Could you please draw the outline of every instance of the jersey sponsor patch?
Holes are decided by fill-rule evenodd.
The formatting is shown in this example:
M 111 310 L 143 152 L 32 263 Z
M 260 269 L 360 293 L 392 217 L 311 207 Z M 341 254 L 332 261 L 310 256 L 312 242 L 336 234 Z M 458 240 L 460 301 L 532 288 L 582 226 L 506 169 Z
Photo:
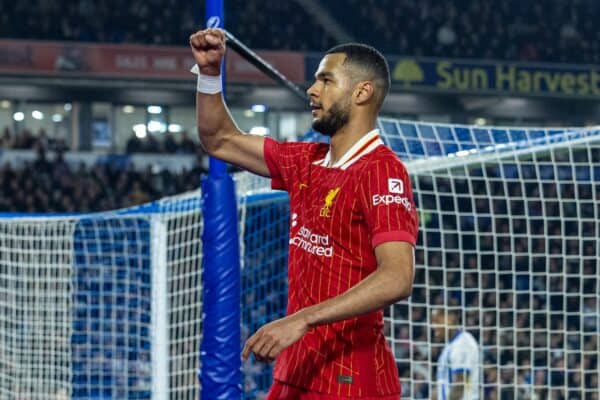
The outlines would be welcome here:
M 321 235 L 316 233 L 306 226 L 302 225 L 295 234 L 289 239 L 289 244 L 298 247 L 307 252 L 318 256 L 322 256 L 330 258 L 333 256 L 333 247 L 330 243 L 330 239 L 329 235 Z M 296 228 L 298 224 L 298 214 L 293 212 L 291 224 L 292 228 Z
M 389 193 L 398 194 L 403 194 L 404 192 L 404 182 L 400 179 L 389 178 L 388 181 L 388 189 Z
M 373 206 L 385 205 L 387 206 L 395 204 L 401 205 L 405 207 L 407 211 L 411 211 L 412 205 L 408 198 L 402 196 L 389 194 L 385 195 L 376 194 L 372 196 L 372 202 Z

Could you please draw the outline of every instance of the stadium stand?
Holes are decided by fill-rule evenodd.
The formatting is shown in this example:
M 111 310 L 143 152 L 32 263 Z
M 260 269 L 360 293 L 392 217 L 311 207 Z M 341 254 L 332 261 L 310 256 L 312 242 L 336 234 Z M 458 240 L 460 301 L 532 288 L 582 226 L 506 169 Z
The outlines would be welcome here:
M 177 174 L 165 169 L 156 173 L 151 167 L 142 172 L 135 171 L 126 163 L 111 162 L 110 158 L 89 168 L 83 163 L 76 165 L 71 165 L 65 161 L 61 152 L 56 152 L 54 158 L 47 157 L 44 148 L 38 148 L 37 157 L 34 162 L 25 162 L 21 169 L 6 163 L 0 167 L 0 210 L 4 212 L 29 212 L 33 213 L 46 212 L 90 212 L 122 208 L 155 200 L 167 195 L 179 193 L 197 188 L 200 174 L 205 171 L 199 165 L 190 170 Z
M 598 63 L 600 59 L 600 49 L 598 45 L 598 31 L 594 26 L 594 17 L 600 11 L 598 1 L 530 1 L 504 0 L 497 2 L 456 0 L 441 2 L 433 0 L 417 1 L 371 0 L 333 0 L 324 3 L 334 15 L 341 15 L 339 10 L 348 10 L 337 19 L 360 39 L 376 45 L 384 51 L 394 54 L 425 56 L 578 63 Z
M 191 135 L 185 131 L 177 135 L 169 133 L 162 134 L 160 140 L 150 134 L 143 141 L 133 133 L 128 137 L 124 151 L 128 154 L 139 153 L 193 154 L 198 151 L 198 144 L 192 140 Z M 33 149 L 41 147 L 45 150 L 60 151 L 68 151 L 69 149 L 63 138 L 54 138 L 47 135 L 46 130 L 42 128 L 36 134 L 26 128 L 19 131 L 15 135 L 7 124 L 0 135 L 0 148 L 7 149 Z
M 564 2 L 560 0 L 536 1 L 503 0 L 498 2 L 452 0 L 443 2 L 432 0 L 417 1 L 371 0 L 333 0 L 322 3 L 337 22 L 341 24 L 358 40 L 374 44 L 385 53 L 424 56 L 577 63 L 596 64 L 600 62 L 600 34 L 596 28 L 595 18 L 600 12 L 600 3 L 590 0 Z M 0 18 L 0 37 L 8 38 L 178 45 L 186 43 L 190 33 L 196 28 L 194 21 L 202 19 L 204 2 L 178 2 L 174 0 L 132 1 L 127 8 L 112 0 L 96 1 L 87 0 L 71 3 L 64 9 L 54 2 L 39 0 L 37 6 L 24 6 L 17 2 L 3 2 Z M 243 38 L 250 48 L 305 51 L 320 51 L 335 44 L 335 40 L 295 1 L 272 2 L 232 0 L 227 2 L 228 19 L 227 23 L 231 32 Z M 283 24 L 271 24 L 272 19 L 287 22 Z
M 39 0 L 37 7 L 24 7 L 16 3 L 3 3 L 1 7 L 0 26 L 0 37 L 22 39 L 124 43 L 135 43 L 180 46 L 188 41 L 189 36 L 197 27 L 194 21 L 203 20 L 204 8 L 204 1 L 192 2 L 180 2 L 175 0 L 133 1 L 126 7 L 116 0 L 97 1 L 87 0 L 70 3 L 64 10 L 60 3 Z M 228 2 L 228 25 L 232 33 L 245 38 L 246 44 L 255 49 L 287 49 L 300 51 L 322 49 L 334 45 L 333 39 L 325 33 L 322 27 L 311 21 L 302 7 L 295 2 L 264 2 L 235 0 Z M 286 21 L 286 24 L 271 24 L 272 19 Z
M 488 292 L 480 302 L 487 308 L 502 307 L 501 321 L 496 321 L 496 313 L 467 315 L 466 326 L 510 326 L 506 331 L 473 331 L 485 348 L 484 359 L 487 363 L 506 366 L 501 373 L 491 369 L 484 371 L 484 383 L 502 382 L 502 393 L 486 393 L 485 398 L 508 399 L 523 398 L 516 388 L 522 381 L 548 388 L 536 393 L 537 398 L 599 399 L 585 396 L 580 392 L 554 393 L 553 388 L 574 387 L 598 388 L 598 339 L 600 306 L 597 295 L 597 237 L 570 243 L 564 250 L 541 238 L 536 244 L 539 253 L 548 252 L 547 257 L 516 260 L 517 278 L 507 273 L 498 281 L 477 281 L 477 269 L 487 261 L 462 250 L 475 247 L 474 236 L 465 234 L 445 246 L 450 254 L 446 260 L 434 251 L 426 257 L 433 266 L 464 265 L 466 284 L 458 273 L 429 277 L 431 285 L 500 287 L 528 293 L 519 302 Z M 596 20 L 600 12 L 600 2 L 589 0 L 566 2 L 560 0 L 534 1 L 502 0 L 497 2 L 452 0 L 443 2 L 432 0 L 329 0 L 322 5 L 358 40 L 373 44 L 386 53 L 422 56 L 599 64 L 600 60 L 600 34 Z M 0 148 L 37 149 L 37 159 L 18 168 L 9 164 L 0 166 L 0 212 L 90 212 L 128 207 L 197 188 L 202 169 L 200 161 L 194 169 L 178 174 L 167 170 L 138 172 L 123 164 L 71 165 L 62 158 L 66 144 L 48 140 L 43 130 L 36 134 L 26 129 L 16 134 L 7 126 L 0 130 Z M 194 21 L 202 18 L 205 2 L 179 2 L 175 0 L 131 1 L 127 7 L 115 0 L 73 2 L 65 7 L 59 2 L 39 0 L 33 2 L 0 2 L 0 37 L 42 40 L 183 45 L 196 27 Z M 232 0 L 228 2 L 228 28 L 252 48 L 303 51 L 321 51 L 336 43 L 295 1 L 276 2 Z M 581 185 L 575 180 L 558 188 L 552 184 L 553 165 L 547 164 L 521 171 L 488 169 L 481 174 L 498 179 L 517 174 L 540 178 L 542 185 L 524 185 L 525 197 L 539 197 L 539 187 L 543 188 L 547 215 L 553 216 L 546 225 L 531 225 L 523 217 L 510 221 L 462 217 L 454 222 L 454 228 L 478 225 L 480 231 L 512 232 L 518 235 L 528 235 L 534 228 L 576 237 L 578 229 L 561 221 L 564 204 L 560 204 L 556 191 L 560 190 L 563 197 L 600 198 L 599 185 Z M 286 300 L 278 289 L 267 293 L 252 289 L 245 292 L 245 303 L 264 301 L 243 324 L 247 334 L 254 331 L 283 309 Z M 196 153 L 195 144 L 185 139 L 176 143 L 170 136 L 162 143 L 141 142 L 132 136 L 126 147 L 126 153 Z M 458 179 L 445 178 L 436 182 L 438 192 L 454 190 L 457 194 L 484 193 L 501 194 L 502 186 L 487 188 L 485 180 L 474 180 L 470 188 Z M 417 312 L 412 334 L 404 330 L 397 333 L 399 339 L 417 338 L 418 342 L 427 343 L 426 315 L 425 311 L 419 318 Z M 529 350 L 515 353 L 494 351 L 500 347 L 529 348 L 533 342 L 536 347 L 557 349 L 550 358 L 540 356 L 529 359 Z M 396 346 L 397 359 L 412 353 L 415 362 L 427 361 L 429 349 Z M 258 281 L 276 276 L 277 265 L 271 265 L 259 276 L 243 276 L 244 287 L 256 287 Z M 511 249 L 508 237 L 497 240 L 490 235 L 482 239 L 481 248 Z M 519 266 L 531 264 L 550 273 L 548 280 L 529 277 Z M 570 287 L 562 273 L 586 275 L 586 287 Z M 542 295 L 567 291 L 590 295 L 583 304 L 572 303 L 576 298 Z M 475 311 L 479 305 L 476 298 L 450 296 L 456 306 L 465 305 Z M 429 299 L 425 290 L 416 288 L 412 296 L 415 301 L 443 304 L 443 298 Z M 548 311 L 537 315 L 532 327 L 519 311 L 537 307 Z M 581 308 L 581 315 L 553 321 L 548 315 Z M 523 215 L 525 203 L 493 203 L 498 207 L 512 207 L 511 215 Z M 580 244 L 583 256 L 590 257 L 580 272 L 572 256 L 580 253 Z M 430 398 L 429 386 L 424 384 L 412 394 L 414 398 Z M 286 225 L 282 224 L 272 236 L 285 239 Z M 541 211 L 538 204 L 528 208 L 529 215 L 535 217 Z M 247 364 L 244 368 L 260 368 L 248 375 L 261 376 L 263 367 Z M 425 224 L 446 224 L 433 216 Z M 424 253 L 417 253 L 417 264 L 424 264 Z M 249 392 L 256 383 L 249 378 L 245 387 Z M 525 244 L 517 243 L 518 253 L 526 253 Z M 533 334 L 544 329 L 552 331 L 550 336 Z M 514 364 L 533 368 L 513 369 Z M 49 158 L 46 151 L 52 151 L 57 157 Z M 287 23 L 271 24 L 273 18 Z M 265 254 L 253 254 L 255 258 L 266 258 Z M 494 214 L 495 210 L 486 209 L 484 214 Z M 419 182 L 419 187 L 426 187 L 428 182 Z M 489 265 L 503 263 L 490 260 Z M 436 237 L 427 240 L 435 244 Z

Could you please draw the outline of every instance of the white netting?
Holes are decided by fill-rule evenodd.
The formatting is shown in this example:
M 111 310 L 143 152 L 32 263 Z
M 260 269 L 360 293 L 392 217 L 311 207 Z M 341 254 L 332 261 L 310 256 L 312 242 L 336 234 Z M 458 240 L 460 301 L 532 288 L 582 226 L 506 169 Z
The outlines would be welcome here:
M 194 192 L 141 207 L 113 212 L 60 217 L 40 217 L 8 216 L 0 219 L 0 398 L 7 399 L 87 399 L 93 398 L 198 399 L 199 387 L 197 378 L 198 346 L 201 335 L 201 233 L 200 192 Z
M 476 337 L 480 350 L 480 399 L 588 399 L 598 395 L 599 282 L 598 278 L 600 195 L 600 136 L 597 128 L 563 131 L 555 129 L 491 128 L 421 124 L 387 120 L 382 123 L 384 140 L 399 153 L 410 160 L 407 165 L 412 177 L 415 195 L 420 214 L 420 238 L 416 253 L 417 268 L 413 293 L 409 301 L 390 308 L 387 318 L 388 335 L 398 361 L 406 398 L 427 399 L 433 397 L 439 355 L 444 345 L 451 340 L 446 331 L 445 340 L 434 339 L 430 316 L 434 309 L 458 314 L 464 328 Z M 443 154 L 429 154 L 441 149 Z
M 202 334 L 202 282 L 201 278 L 202 254 L 202 244 L 201 237 L 203 220 L 200 210 L 200 192 L 195 192 L 192 196 L 186 195 L 183 202 L 179 198 L 172 205 L 165 205 L 168 211 L 161 216 L 167 225 L 166 244 L 166 268 L 168 272 L 168 322 L 170 328 L 168 334 L 170 367 L 169 398 L 175 400 L 198 400 L 200 390 L 197 372 L 199 368 L 199 347 Z
M 47 399 L 51 395 L 61 396 L 69 394 L 72 375 L 71 363 L 72 301 L 70 294 L 72 286 L 70 265 L 73 257 L 72 247 L 73 225 L 65 221 L 24 221 L 18 224 L 0 220 L 0 399 Z

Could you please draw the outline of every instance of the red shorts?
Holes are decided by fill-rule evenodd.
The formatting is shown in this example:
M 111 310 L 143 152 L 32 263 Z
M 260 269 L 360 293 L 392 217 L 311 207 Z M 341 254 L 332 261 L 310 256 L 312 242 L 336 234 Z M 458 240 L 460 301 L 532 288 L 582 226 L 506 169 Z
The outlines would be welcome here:
M 361 397 L 360 398 L 352 397 L 329 395 L 315 392 L 289 385 L 280 381 L 274 380 L 265 400 L 348 400 L 352 399 L 369 400 L 399 400 L 400 396 L 398 395 Z

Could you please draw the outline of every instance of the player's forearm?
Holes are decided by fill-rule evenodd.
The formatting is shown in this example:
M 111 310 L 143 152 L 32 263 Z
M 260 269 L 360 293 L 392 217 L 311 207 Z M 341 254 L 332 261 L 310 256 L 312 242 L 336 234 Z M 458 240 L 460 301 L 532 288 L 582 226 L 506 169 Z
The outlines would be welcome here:
M 376 271 L 343 294 L 302 310 L 309 327 L 313 327 L 359 316 L 374 311 L 379 310 L 409 296 L 412 290 L 412 274 L 408 273 L 400 277 L 397 270 L 379 267 Z
M 240 133 L 225 104 L 221 93 L 213 94 L 207 94 L 197 93 L 196 104 L 197 128 L 200 141 L 205 151 L 209 154 L 218 157 L 218 151 L 231 136 Z

